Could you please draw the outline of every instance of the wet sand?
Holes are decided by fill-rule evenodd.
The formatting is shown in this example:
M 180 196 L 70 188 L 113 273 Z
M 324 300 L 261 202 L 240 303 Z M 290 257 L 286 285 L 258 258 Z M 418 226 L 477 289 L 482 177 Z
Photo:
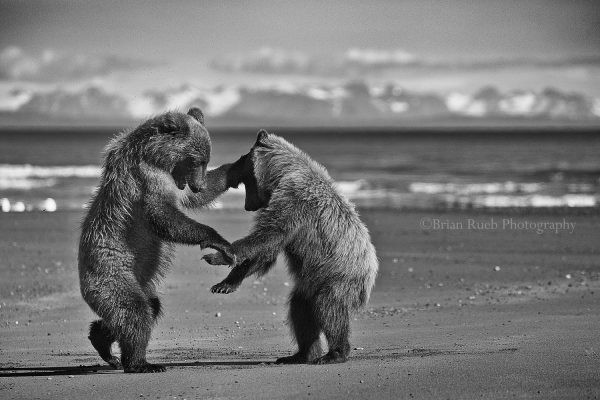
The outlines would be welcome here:
M 271 362 L 295 350 L 285 322 L 287 294 L 292 285 L 282 262 L 264 279 L 247 279 L 238 291 L 229 295 L 212 295 L 208 289 L 227 274 L 227 268 L 212 267 L 199 260 L 203 253 L 198 248 L 180 247 L 171 269 L 161 288 L 165 315 L 154 330 L 148 353 L 149 361 L 168 364 L 166 374 L 132 375 L 106 368 L 87 340 L 87 326 L 95 318 L 79 295 L 76 261 L 78 227 L 82 214 L 76 212 L 0 214 L 0 398 L 253 398 L 600 398 L 600 247 L 600 216 L 566 216 L 538 213 L 533 216 L 464 212 L 448 213 L 364 210 L 361 214 L 370 229 L 381 263 L 377 284 L 367 309 L 356 315 L 353 325 L 351 358 L 346 364 L 319 366 L 275 366 Z M 443 222 L 467 224 L 469 217 L 483 223 L 511 217 L 518 221 L 541 222 L 565 220 L 576 223 L 573 232 L 535 234 L 532 230 L 446 228 L 435 230 L 422 228 L 434 217 Z M 253 215 L 241 212 L 209 211 L 198 216 L 233 241 L 247 232 Z

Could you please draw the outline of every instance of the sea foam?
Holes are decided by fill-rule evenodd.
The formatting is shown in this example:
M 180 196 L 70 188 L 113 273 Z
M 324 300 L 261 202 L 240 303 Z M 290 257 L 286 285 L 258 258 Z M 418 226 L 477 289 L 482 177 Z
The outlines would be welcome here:
M 85 178 L 90 179 L 99 177 L 101 173 L 101 167 L 91 165 L 79 166 L 38 166 L 27 164 L 0 164 L 0 190 L 27 191 L 35 189 L 52 187 L 56 185 L 59 179 L 78 178 Z
M 100 166 L 91 165 L 75 166 L 38 166 L 27 164 L 0 164 L 0 177 L 6 179 L 40 178 L 66 178 L 70 177 L 85 178 L 95 178 L 100 176 L 101 172 Z
M 438 194 L 444 193 L 461 194 L 485 194 L 508 193 L 534 193 L 544 189 L 544 184 L 535 182 L 529 183 L 519 183 L 509 181 L 505 182 L 473 183 L 440 183 L 414 182 L 409 185 L 410 192 L 415 193 Z
M 35 202 L 15 201 L 11 202 L 8 198 L 0 198 L 0 211 L 5 212 L 21 212 L 38 211 L 53 212 L 57 210 L 57 205 L 56 201 L 52 198 L 47 198 L 44 200 Z

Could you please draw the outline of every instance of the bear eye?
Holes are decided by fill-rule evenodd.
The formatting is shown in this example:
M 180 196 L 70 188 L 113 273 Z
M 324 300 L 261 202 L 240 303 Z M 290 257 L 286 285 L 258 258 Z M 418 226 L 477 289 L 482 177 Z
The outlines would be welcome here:
M 174 127 L 173 129 L 167 130 L 166 129 L 165 133 L 171 136 L 178 137 L 186 136 L 186 132 L 179 129 L 179 127 Z

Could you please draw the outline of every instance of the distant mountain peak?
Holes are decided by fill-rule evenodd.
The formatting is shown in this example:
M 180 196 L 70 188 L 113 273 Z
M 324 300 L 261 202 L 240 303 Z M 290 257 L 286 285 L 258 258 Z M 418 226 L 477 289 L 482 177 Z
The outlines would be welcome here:
M 171 109 L 185 110 L 193 106 L 201 107 L 207 116 L 224 124 L 250 120 L 257 124 L 273 121 L 281 125 L 356 124 L 394 125 L 406 121 L 425 121 L 449 118 L 465 118 L 484 122 L 488 119 L 500 120 L 521 119 L 600 123 L 600 100 L 575 93 L 567 93 L 554 88 L 547 88 L 540 91 L 518 90 L 503 92 L 492 86 L 486 86 L 472 94 L 457 92 L 442 94 L 410 91 L 393 83 L 382 85 L 370 85 L 360 79 L 334 85 L 314 84 L 295 85 L 291 83 L 250 87 L 231 85 L 220 85 L 210 89 L 200 88 L 190 84 L 164 90 L 149 90 L 131 98 L 108 92 L 98 86 L 90 86 L 75 91 L 57 90 L 34 92 L 28 90 L 12 89 L 0 104 L 0 123 L 8 118 L 12 121 L 29 118 L 66 120 L 84 124 L 88 121 L 136 120 Z

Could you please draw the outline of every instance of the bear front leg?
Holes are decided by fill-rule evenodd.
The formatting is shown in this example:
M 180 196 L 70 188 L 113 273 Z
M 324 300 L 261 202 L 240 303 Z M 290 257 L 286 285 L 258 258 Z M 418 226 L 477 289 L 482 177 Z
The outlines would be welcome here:
M 197 222 L 187 216 L 171 203 L 159 196 L 148 196 L 145 203 L 146 213 L 154 231 L 161 239 L 176 243 L 195 245 L 200 245 L 201 249 L 208 248 L 212 248 L 222 253 L 224 258 L 230 260 L 227 264 L 236 264 L 237 258 L 230 243 L 221 236 L 216 230 L 209 226 Z
M 240 285 L 246 276 L 250 268 L 251 262 L 245 262 L 241 264 L 234 266 L 231 271 L 225 279 L 221 282 L 215 285 L 211 288 L 211 292 L 214 293 L 228 294 L 234 292 Z
M 277 256 L 281 249 L 283 244 L 284 237 L 276 232 L 266 235 L 260 233 L 255 231 L 248 236 L 233 243 L 232 246 L 237 257 L 238 265 L 233 264 L 232 270 L 224 280 L 210 289 L 214 293 L 223 293 L 227 294 L 235 291 L 246 277 L 255 273 L 263 276 L 275 264 Z M 219 254 L 211 254 L 203 257 L 203 259 L 212 265 L 221 265 L 224 260 Z

